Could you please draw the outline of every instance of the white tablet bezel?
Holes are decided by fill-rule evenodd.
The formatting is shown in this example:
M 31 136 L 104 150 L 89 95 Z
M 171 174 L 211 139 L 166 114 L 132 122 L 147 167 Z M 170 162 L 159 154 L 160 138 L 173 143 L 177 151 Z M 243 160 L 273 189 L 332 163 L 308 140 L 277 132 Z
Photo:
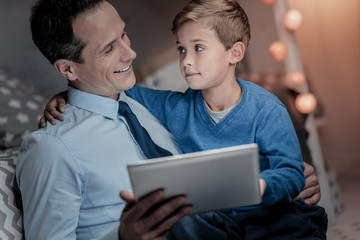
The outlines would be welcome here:
M 168 157 L 146 160 L 133 164 L 128 164 L 128 170 L 132 187 L 136 200 L 159 188 L 164 189 L 166 197 L 172 197 L 179 194 L 185 194 L 189 203 L 193 205 L 193 213 L 197 213 L 223 209 L 240 207 L 259 204 L 261 202 L 259 182 L 259 156 L 257 144 L 248 144 L 237 146 L 204 151 L 177 155 Z

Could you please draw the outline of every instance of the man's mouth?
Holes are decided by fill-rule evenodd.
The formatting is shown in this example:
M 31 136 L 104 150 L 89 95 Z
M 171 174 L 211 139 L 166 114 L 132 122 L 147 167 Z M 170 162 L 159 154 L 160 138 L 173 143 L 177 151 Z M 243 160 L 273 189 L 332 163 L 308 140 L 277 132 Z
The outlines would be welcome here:
M 131 66 L 133 65 L 130 65 L 122 69 L 116 71 L 113 73 L 120 73 L 128 71 L 130 68 L 131 70 Z

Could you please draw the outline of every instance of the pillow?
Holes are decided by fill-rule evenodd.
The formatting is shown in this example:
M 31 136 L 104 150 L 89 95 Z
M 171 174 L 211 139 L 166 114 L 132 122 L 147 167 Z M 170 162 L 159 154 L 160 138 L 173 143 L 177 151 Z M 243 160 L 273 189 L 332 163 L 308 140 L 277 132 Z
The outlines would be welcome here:
M 17 79 L 11 76 L 0 68 L 0 149 L 4 149 L 18 147 L 26 136 L 31 132 L 37 130 L 37 125 L 40 118 L 43 113 L 45 102 L 44 98 L 39 95 L 34 89 L 27 86 Z
M 15 172 L 17 157 L 18 150 L 12 149 L 8 149 L 8 150 L 0 152 L 0 239 L 23 239 L 22 217 L 22 213 L 18 207 L 17 207 L 21 200 L 20 193 L 17 187 L 15 176 Z

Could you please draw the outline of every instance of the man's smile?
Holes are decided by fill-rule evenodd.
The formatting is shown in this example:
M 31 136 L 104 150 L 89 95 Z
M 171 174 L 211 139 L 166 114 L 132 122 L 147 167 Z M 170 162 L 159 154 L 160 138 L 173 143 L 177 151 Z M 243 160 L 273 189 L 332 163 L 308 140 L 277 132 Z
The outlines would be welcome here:
M 120 73 L 130 71 L 128 70 L 132 69 L 132 65 L 130 65 L 124 68 L 114 72 L 115 73 Z

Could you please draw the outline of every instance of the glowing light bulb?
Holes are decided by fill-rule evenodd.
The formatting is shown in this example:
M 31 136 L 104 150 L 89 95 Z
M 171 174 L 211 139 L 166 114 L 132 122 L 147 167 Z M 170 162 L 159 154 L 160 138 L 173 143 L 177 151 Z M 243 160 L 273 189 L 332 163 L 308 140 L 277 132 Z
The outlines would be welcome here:
M 262 3 L 266 5 L 272 5 L 276 3 L 276 0 L 262 0 Z
M 317 103 L 315 96 L 311 93 L 303 93 L 299 95 L 298 95 L 295 100 L 295 106 L 298 111 L 303 114 L 308 114 L 314 111 L 316 107 Z
M 296 91 L 299 90 L 304 86 L 305 82 L 305 75 L 301 71 L 296 70 L 289 72 L 286 76 L 285 83 L 288 88 Z
M 302 24 L 303 19 L 302 14 L 297 10 L 294 9 L 287 11 L 286 14 L 285 13 L 283 21 L 285 28 L 290 31 L 294 31 L 298 29 Z
M 283 42 L 279 41 L 276 41 L 272 43 L 269 48 L 269 51 L 271 55 L 275 60 L 280 62 L 285 60 L 288 54 L 288 47 Z

